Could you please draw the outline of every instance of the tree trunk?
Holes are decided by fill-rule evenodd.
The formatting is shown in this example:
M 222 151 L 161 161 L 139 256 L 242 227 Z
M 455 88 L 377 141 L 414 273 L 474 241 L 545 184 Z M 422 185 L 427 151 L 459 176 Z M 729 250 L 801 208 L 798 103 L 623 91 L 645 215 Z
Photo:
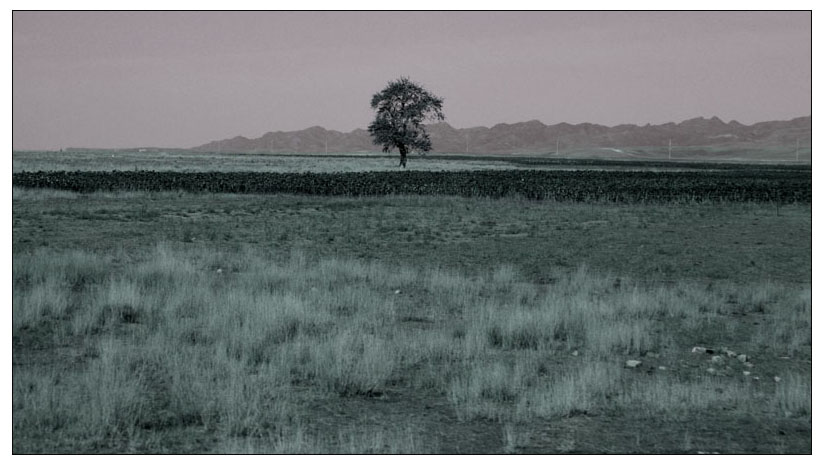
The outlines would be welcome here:
M 400 158 L 400 162 L 399 166 L 406 168 L 406 164 L 407 150 L 406 146 L 402 145 L 400 147 L 399 145 Z

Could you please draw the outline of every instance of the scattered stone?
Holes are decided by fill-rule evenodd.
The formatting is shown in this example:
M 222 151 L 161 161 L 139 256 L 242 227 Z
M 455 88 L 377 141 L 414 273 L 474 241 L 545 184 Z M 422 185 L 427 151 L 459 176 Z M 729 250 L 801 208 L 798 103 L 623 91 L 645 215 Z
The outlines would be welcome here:
M 734 358 L 732 357 L 737 357 L 737 353 L 733 351 L 727 349 L 723 349 L 724 353 L 729 357 Z
M 220 268 L 219 267 L 216 271 L 216 273 L 220 273 L 218 274 L 222 273 L 222 269 Z
M 774 376 L 774 378 L 773 378 L 776 383 L 777 381 L 777 383 L 781 381 L 781 378 L 778 376 Z
M 745 367 L 749 368 L 753 368 L 754 366 L 754 364 L 749 362 L 745 362 L 744 365 Z
M 633 368 L 635 368 L 642 364 L 642 362 L 637 360 L 627 360 L 626 363 L 626 367 Z
M 760 378 L 757 376 L 755 376 L 751 379 L 758 381 Z
M 705 348 L 700 346 L 696 346 L 690 351 L 693 353 L 707 353 L 708 351 L 709 350 Z
M 752 373 L 749 371 L 744 371 L 742 372 L 744 376 L 748 376 Z
M 573 356 L 578 356 L 579 354 L 578 350 L 574 350 L 571 354 Z
M 790 360 L 791 357 L 787 356 L 781 356 L 778 358 L 785 360 Z
M 665 370 L 668 369 L 664 366 L 659 366 L 658 369 L 661 370 Z
M 744 363 L 748 361 L 748 356 L 745 354 L 740 354 L 736 357 L 739 361 Z
M 649 351 L 645 353 L 645 357 L 650 358 L 659 358 L 659 354 L 653 351 Z
M 718 355 L 714 355 L 711 359 L 711 363 L 718 364 L 724 363 L 723 362 L 723 357 Z
M 716 372 L 717 371 L 713 368 L 708 368 L 706 371 L 711 374 L 715 374 Z
M 396 295 L 401 293 L 401 290 L 399 289 L 395 290 L 394 292 Z

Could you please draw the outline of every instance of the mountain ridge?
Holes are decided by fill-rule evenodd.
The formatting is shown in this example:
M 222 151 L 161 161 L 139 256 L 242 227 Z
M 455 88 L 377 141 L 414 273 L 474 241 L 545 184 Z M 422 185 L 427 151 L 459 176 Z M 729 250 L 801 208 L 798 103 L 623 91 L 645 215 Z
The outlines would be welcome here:
M 625 147 L 666 146 L 670 143 L 676 146 L 728 145 L 794 145 L 797 140 L 810 146 L 812 134 L 812 116 L 804 116 L 786 120 L 767 121 L 746 125 L 733 120 L 726 123 L 716 116 L 710 118 L 696 117 L 677 123 L 672 122 L 655 125 L 620 124 L 612 127 L 593 123 L 570 124 L 565 122 L 549 125 L 535 119 L 516 123 L 499 123 L 490 127 L 482 126 L 457 129 L 444 121 L 426 126 L 433 145 L 432 153 L 517 154 L 553 153 L 558 148 Z M 323 153 L 376 153 L 381 149 L 372 143 L 368 132 L 361 128 L 345 133 L 315 125 L 298 131 L 270 131 L 257 138 L 240 136 L 214 141 L 194 147 L 189 150 L 208 152 L 318 154 Z

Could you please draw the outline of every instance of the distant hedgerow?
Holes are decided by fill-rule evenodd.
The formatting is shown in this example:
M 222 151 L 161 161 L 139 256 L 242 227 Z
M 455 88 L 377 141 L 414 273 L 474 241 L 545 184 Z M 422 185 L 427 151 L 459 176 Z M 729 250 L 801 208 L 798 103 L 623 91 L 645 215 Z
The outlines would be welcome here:
M 746 202 L 811 203 L 812 179 L 810 171 L 744 170 L 666 172 L 577 170 L 573 171 L 530 170 L 441 171 L 318 173 L 197 172 L 133 171 L 87 172 L 46 171 L 13 173 L 13 185 L 26 188 L 46 188 L 81 192 L 135 190 L 160 191 L 177 190 L 195 192 L 270 194 L 279 193 L 333 196 L 436 195 L 497 198 L 513 195 L 535 200 L 633 202 L 708 201 L 741 201 Z

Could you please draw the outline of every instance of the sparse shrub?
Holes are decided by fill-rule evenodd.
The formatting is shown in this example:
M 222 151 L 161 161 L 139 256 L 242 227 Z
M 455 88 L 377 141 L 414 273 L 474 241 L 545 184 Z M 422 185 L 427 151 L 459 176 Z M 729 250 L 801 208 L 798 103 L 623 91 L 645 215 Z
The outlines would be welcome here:
M 480 363 L 467 366 L 451 380 L 448 395 L 457 412 L 459 418 L 470 419 L 478 417 L 497 419 L 501 417 L 506 406 L 512 406 L 523 392 L 525 379 L 520 366 L 498 362 L 494 363 Z
M 812 414 L 812 386 L 811 379 L 807 379 L 796 373 L 785 373 L 776 384 L 776 388 L 773 400 L 773 404 L 784 416 L 810 418 Z
M 63 284 L 58 281 L 52 279 L 42 281 L 30 287 L 25 291 L 18 291 L 13 295 L 12 304 L 12 315 L 13 331 L 26 327 L 30 327 L 49 319 L 61 318 L 66 314 L 71 302 L 71 291 Z
M 518 404 L 516 410 L 516 416 L 529 418 L 534 417 L 544 418 L 582 414 L 593 414 L 595 410 L 607 406 L 607 396 L 617 392 L 621 369 L 615 364 L 600 362 L 589 362 L 577 367 L 573 368 L 558 375 L 539 378 L 525 393 Z
M 618 405 L 642 411 L 652 415 L 660 414 L 677 415 L 689 414 L 714 408 L 739 409 L 746 411 L 754 407 L 757 396 L 752 387 L 746 384 L 747 380 L 706 377 L 692 381 L 677 380 L 667 376 L 657 376 L 651 379 L 634 381 L 625 388 L 618 399 Z

